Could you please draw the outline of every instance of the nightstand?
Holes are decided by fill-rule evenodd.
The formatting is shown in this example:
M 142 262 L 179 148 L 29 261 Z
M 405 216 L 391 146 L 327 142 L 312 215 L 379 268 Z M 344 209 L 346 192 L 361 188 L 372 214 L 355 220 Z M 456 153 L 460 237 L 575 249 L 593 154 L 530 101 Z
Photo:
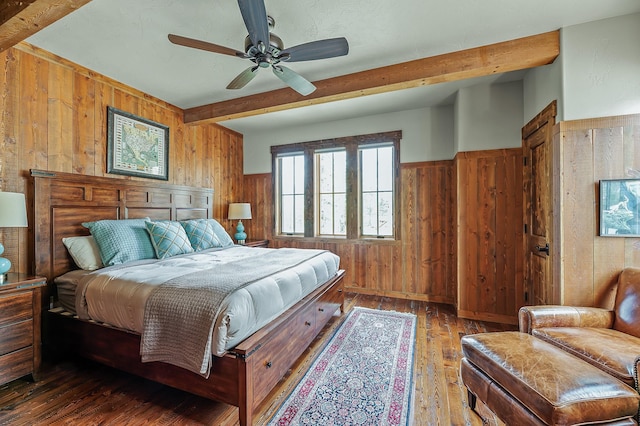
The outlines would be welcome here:
M 248 247 L 262 247 L 267 248 L 269 243 L 270 242 L 266 239 L 258 240 L 260 239 L 247 239 L 244 245 Z
M 7 278 L 0 287 L 0 385 L 26 375 L 31 374 L 34 380 L 37 380 L 41 361 L 41 301 L 42 289 L 46 284 L 46 278 L 17 273 L 8 273 Z

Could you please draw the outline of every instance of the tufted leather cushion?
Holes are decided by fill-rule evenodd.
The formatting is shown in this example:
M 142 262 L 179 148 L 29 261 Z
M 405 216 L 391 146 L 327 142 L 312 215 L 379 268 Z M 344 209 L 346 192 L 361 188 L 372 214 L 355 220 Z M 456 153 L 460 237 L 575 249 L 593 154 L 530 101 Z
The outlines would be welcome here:
M 613 377 L 558 348 L 542 340 L 525 333 L 513 332 L 499 332 L 464 336 L 461 341 L 463 353 L 469 362 L 485 374 L 508 394 L 522 403 L 530 411 L 545 424 L 578 424 L 626 419 L 636 414 L 640 397 L 636 391 Z
M 616 316 L 614 322 L 613 328 L 624 333 L 626 333 L 636 337 L 640 337 L 640 268 L 625 268 L 621 273 L 619 277 L 614 309 Z
M 551 327 L 534 329 L 532 335 L 542 339 L 586 361 L 631 386 L 635 388 L 635 377 L 634 373 L 636 358 L 640 353 L 640 339 L 612 329 L 581 327 Z

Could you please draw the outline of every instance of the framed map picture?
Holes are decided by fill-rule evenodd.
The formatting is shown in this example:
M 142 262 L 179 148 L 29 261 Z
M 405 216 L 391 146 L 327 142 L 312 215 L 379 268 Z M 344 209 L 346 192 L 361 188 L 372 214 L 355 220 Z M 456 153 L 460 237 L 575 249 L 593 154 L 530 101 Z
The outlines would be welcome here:
M 164 180 L 168 180 L 168 155 L 169 127 L 108 106 L 107 111 L 108 128 L 107 133 L 108 144 L 107 149 L 107 173 L 143 177 Z

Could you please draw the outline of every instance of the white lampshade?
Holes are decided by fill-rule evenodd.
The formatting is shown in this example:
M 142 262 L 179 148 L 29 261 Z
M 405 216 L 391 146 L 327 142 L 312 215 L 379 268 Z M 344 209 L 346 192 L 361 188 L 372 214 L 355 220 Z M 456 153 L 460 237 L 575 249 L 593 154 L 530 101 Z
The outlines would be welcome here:
M 236 220 L 251 219 L 252 217 L 251 212 L 251 208 L 250 203 L 230 203 L 229 206 L 228 219 L 232 220 Z
M 0 191 L 0 228 L 9 227 L 28 227 L 26 207 L 25 195 L 21 193 L 5 192 Z

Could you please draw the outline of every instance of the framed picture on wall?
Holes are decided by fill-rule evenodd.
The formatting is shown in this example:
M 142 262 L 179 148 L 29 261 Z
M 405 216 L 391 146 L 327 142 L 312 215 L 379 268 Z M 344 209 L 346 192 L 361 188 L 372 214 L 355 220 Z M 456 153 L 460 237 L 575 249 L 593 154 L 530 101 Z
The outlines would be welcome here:
M 640 179 L 620 179 L 616 180 L 600 180 L 600 187 L 599 195 L 600 204 L 600 231 L 598 235 L 612 237 L 640 237 Z
M 168 180 L 168 161 L 169 127 L 131 114 L 108 106 L 107 111 L 107 173 L 165 180 Z

